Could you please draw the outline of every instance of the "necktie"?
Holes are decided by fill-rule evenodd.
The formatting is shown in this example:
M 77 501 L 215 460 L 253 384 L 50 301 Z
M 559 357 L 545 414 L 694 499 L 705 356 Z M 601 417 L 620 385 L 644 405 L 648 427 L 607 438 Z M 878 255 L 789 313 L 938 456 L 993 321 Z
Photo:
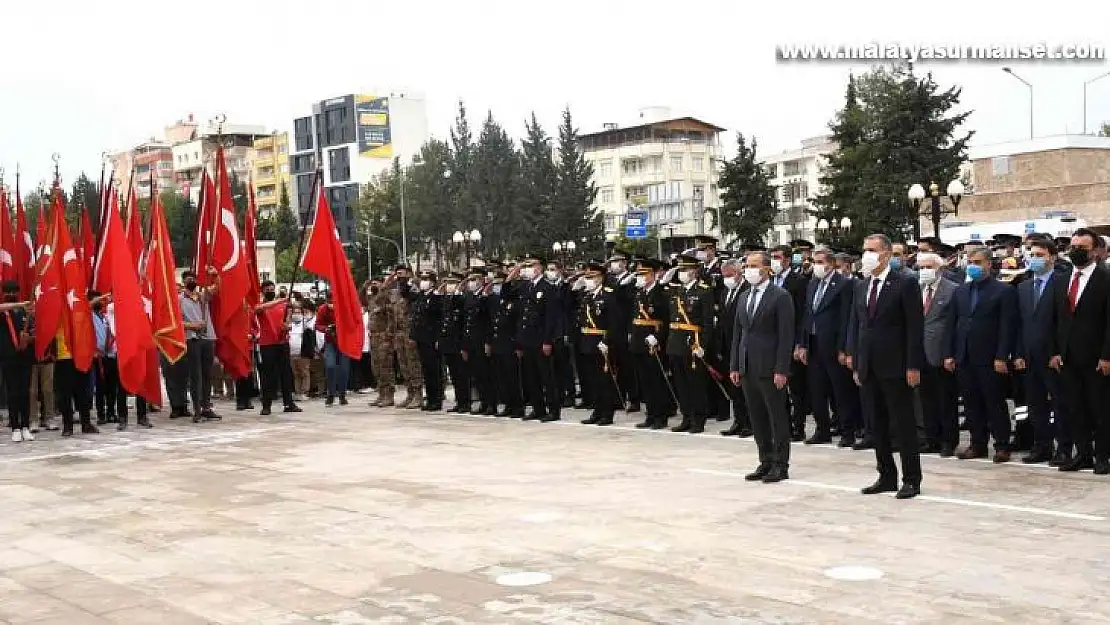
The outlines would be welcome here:
M 1037 278 L 1035 282 L 1035 298 L 1034 303 L 1037 304 L 1043 293 L 1044 283 L 1044 278 Z
M 1079 297 L 1080 271 L 1076 270 L 1069 286 L 1068 296 L 1069 298 L 1070 311 L 1074 313 L 1076 309 Z
M 880 278 L 873 278 L 872 281 L 867 304 L 869 317 L 874 318 L 876 311 L 877 298 L 880 282 Z
M 814 300 L 813 305 L 813 309 L 815 312 L 818 308 L 822 299 L 827 286 L 827 282 L 823 280 L 819 283 L 817 291 Z
M 974 312 L 977 306 L 979 299 L 979 290 L 976 284 L 972 283 L 970 292 L 971 298 L 971 312 Z
M 750 322 L 754 313 L 756 301 L 757 296 L 759 292 L 758 289 L 753 288 L 750 292 L 747 313 Z
M 735 288 L 730 289 L 728 295 L 726 299 L 726 308 L 731 306 L 736 292 Z
M 925 301 L 924 304 L 924 311 L 926 314 L 930 310 L 933 298 L 933 287 L 934 286 L 930 285 L 926 287 Z

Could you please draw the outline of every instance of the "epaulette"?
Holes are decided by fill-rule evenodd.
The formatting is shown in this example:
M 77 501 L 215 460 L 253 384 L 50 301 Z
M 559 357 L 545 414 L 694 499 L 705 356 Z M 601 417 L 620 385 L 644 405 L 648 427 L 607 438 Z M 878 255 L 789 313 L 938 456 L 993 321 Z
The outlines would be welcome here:
M 711 288 L 711 286 L 707 283 L 703 281 L 701 282 L 699 282 L 699 287 L 700 286 L 703 288 Z
M 609 287 L 603 287 L 603 291 L 611 293 L 612 291 L 613 293 L 613 288 Z

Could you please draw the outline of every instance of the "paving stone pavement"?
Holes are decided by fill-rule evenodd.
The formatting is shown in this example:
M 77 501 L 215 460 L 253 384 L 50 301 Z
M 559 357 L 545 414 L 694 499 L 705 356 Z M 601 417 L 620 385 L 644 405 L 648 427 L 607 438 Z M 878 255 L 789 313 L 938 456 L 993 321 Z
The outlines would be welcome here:
M 911 502 L 856 494 L 875 477 L 873 455 L 825 446 L 795 446 L 790 481 L 775 485 L 749 484 L 741 478 L 756 462 L 752 442 L 710 434 L 695 436 L 633 429 L 633 414 L 609 429 L 577 424 L 581 411 L 568 411 L 560 424 L 367 408 L 368 396 L 355 396 L 350 407 L 330 409 L 310 403 L 301 415 L 263 417 L 227 411 L 224 422 L 198 425 L 158 418 L 155 429 L 62 440 L 48 432 L 32 443 L 0 445 L 0 623 L 90 625 L 464 623 L 854 623 L 1110 623 L 1110 603 L 1102 598 L 1110 576 L 1110 479 L 1033 467 L 925 458 L 925 496 Z M 832 568 L 863 580 L 830 578 Z

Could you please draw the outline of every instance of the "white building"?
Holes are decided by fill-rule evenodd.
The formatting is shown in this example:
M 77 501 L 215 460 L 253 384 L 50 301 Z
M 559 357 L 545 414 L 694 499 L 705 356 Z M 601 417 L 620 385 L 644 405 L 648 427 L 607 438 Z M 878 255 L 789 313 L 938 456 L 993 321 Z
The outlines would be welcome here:
M 771 183 L 777 187 L 779 211 L 775 219 L 769 243 L 773 245 L 786 244 L 791 240 L 800 239 L 814 240 L 815 236 L 816 221 L 808 211 L 814 207 L 810 200 L 819 193 L 820 180 L 828 155 L 835 151 L 836 146 L 828 135 L 802 140 L 800 149 L 786 151 L 768 156 L 762 159 Z
M 709 233 L 709 227 L 713 222 L 709 212 L 719 208 L 720 202 L 717 186 L 717 162 L 722 156 L 719 134 L 725 129 L 692 117 L 674 117 L 666 107 L 643 108 L 634 123 L 623 126 L 613 123 L 605 124 L 601 131 L 580 135 L 579 139 L 586 159 L 592 163 L 598 193 L 595 207 L 605 215 L 606 237 L 616 237 L 624 231 L 624 217 L 629 210 L 647 210 L 649 229 L 654 228 L 661 240 L 660 248 L 670 252 L 692 247 L 694 235 Z

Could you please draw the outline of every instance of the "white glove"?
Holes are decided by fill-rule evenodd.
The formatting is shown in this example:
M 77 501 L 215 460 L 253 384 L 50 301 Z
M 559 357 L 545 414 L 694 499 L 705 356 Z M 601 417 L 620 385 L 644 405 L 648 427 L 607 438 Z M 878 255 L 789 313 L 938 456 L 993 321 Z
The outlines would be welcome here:
M 671 282 L 677 272 L 677 267 L 672 267 L 663 276 L 661 281 L 665 284 L 667 284 Z
M 655 347 L 659 344 L 657 338 L 653 335 L 648 335 L 645 339 L 645 343 L 650 347 Z
M 607 354 L 607 353 L 609 349 L 607 345 L 603 342 L 599 342 L 598 345 L 598 350 L 603 354 Z
M 693 354 L 695 357 L 700 359 L 703 358 L 705 353 L 703 348 L 699 347 L 698 347 L 693 350 Z
M 585 277 L 579 277 L 573 284 L 572 290 L 577 291 L 585 289 Z
M 622 279 L 619 284 L 622 286 L 625 286 L 633 283 L 636 277 L 630 273 Z

